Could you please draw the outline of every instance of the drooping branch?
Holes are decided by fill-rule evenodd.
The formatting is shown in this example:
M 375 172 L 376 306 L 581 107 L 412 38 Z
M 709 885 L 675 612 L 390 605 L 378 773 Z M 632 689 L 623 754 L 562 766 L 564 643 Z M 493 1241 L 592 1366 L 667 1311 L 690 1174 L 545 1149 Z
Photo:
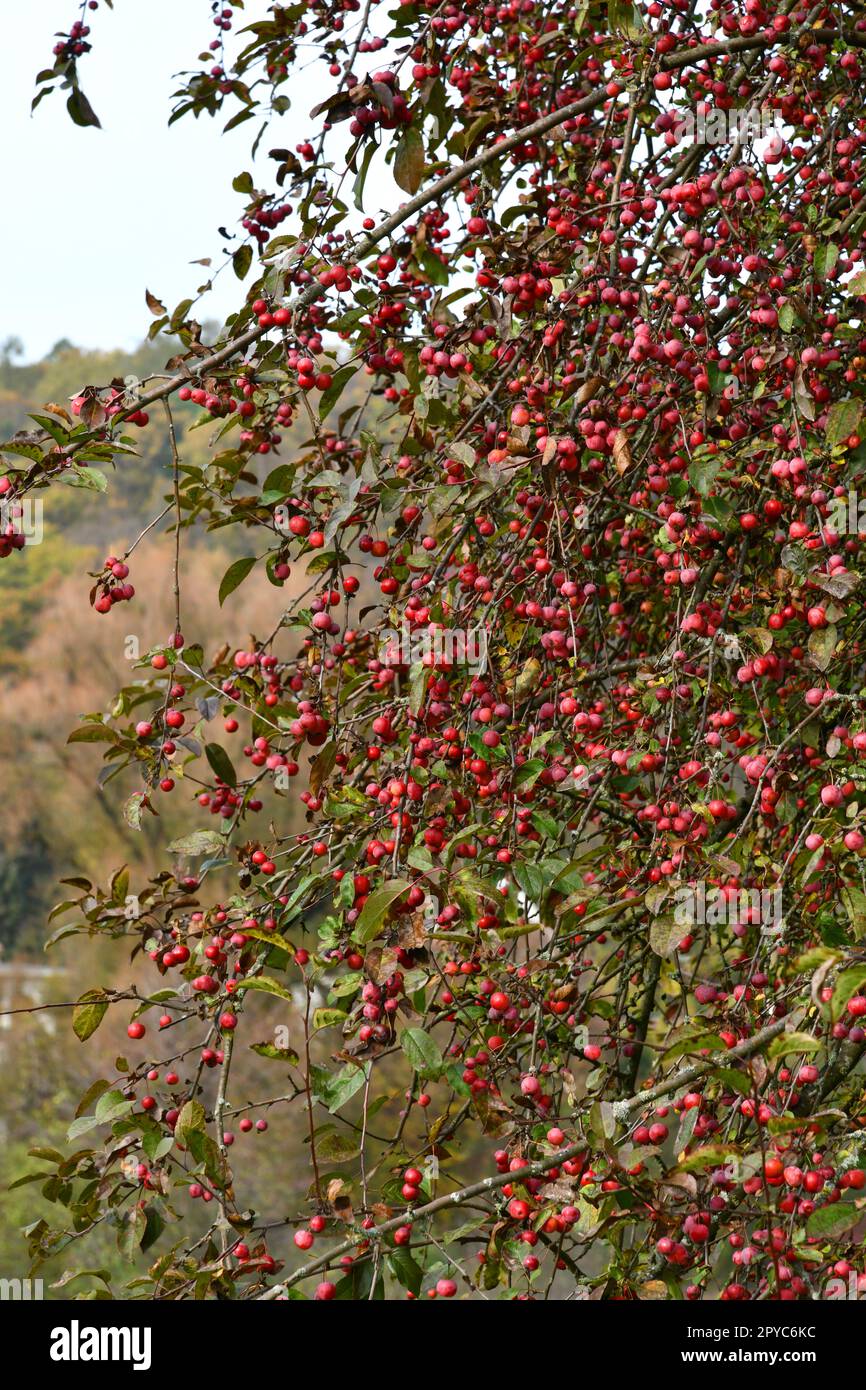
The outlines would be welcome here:
M 551 112 L 489 146 L 470 159 L 456 166 L 421 190 L 352 245 L 349 262 L 359 261 L 367 256 L 389 235 L 423 209 L 442 200 L 444 196 L 487 165 L 529 141 L 535 140 L 566 121 L 593 110 L 609 98 L 602 88 Z M 271 328 L 257 325 L 248 329 L 195 363 L 195 369 L 177 374 L 137 398 L 135 405 L 113 416 L 113 421 L 119 423 L 131 415 L 170 396 L 188 384 L 193 375 L 202 376 L 224 365 L 267 334 Z M 752 36 L 736 36 L 726 40 L 685 49 L 665 55 L 660 64 L 670 72 L 708 59 L 767 46 L 765 35 Z M 324 296 L 326 289 L 315 280 L 286 306 L 295 314 Z M 66 449 L 70 454 L 89 441 L 84 437 Z M 849 40 L 866 44 L 864 36 L 856 35 Z
M 416 1224 L 421 1220 L 444 1210 L 455 1209 L 473 1199 L 510 1184 L 519 1184 L 526 1179 L 539 1176 L 586 1151 L 587 1145 L 584 1141 L 557 1150 L 548 1157 L 519 1168 L 488 1177 L 417 1207 L 411 1208 L 375 1226 L 349 1237 L 326 1253 L 296 1270 L 279 1284 L 271 1287 L 260 1296 L 262 1301 L 278 1298 L 290 1287 L 326 1267 L 361 1243 L 378 1240 L 402 1226 Z M 719 1063 L 714 1059 L 684 1068 L 650 1089 L 611 1105 L 611 1115 L 618 1124 L 624 1124 L 635 1111 L 711 1073 Z M 724 1053 L 726 1060 L 744 1060 L 760 1052 L 765 1045 L 787 1028 L 786 1020 L 780 1019 Z

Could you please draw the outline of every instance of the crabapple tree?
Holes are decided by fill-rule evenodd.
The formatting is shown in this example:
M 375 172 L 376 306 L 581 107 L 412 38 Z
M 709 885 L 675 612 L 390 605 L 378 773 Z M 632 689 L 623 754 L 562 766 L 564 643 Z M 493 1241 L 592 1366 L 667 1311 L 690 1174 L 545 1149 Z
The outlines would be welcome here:
M 170 119 L 211 116 L 224 129 L 248 123 L 265 174 L 239 170 L 226 194 L 226 272 L 238 279 L 237 309 L 218 335 L 203 333 L 192 296 L 171 310 L 148 293 L 152 335 L 173 335 L 178 351 L 154 381 L 94 383 L 3 446 L 4 553 L 17 565 L 16 508 L 38 490 L 70 483 L 100 491 L 112 462 L 135 469 L 136 430 L 165 431 L 174 470 L 161 523 L 173 529 L 176 627 L 144 654 L 134 680 L 70 736 L 106 745 L 106 768 L 130 782 L 117 807 L 133 830 L 182 798 L 190 826 L 150 882 L 76 880 L 59 931 L 135 938 L 139 974 L 124 991 L 95 987 L 74 1005 L 72 1028 L 86 1042 L 110 1009 L 124 1012 L 129 1058 L 85 1099 L 71 1157 L 46 1154 L 59 1218 L 29 1233 L 36 1261 L 112 1221 L 146 1276 L 129 1296 L 253 1298 L 560 1298 L 815 1299 L 866 1275 L 857 1227 L 866 1183 L 866 880 L 866 642 L 857 479 L 866 464 L 866 108 L 866 15 L 847 0 L 304 0 L 267 7 L 226 0 L 203 10 L 203 51 L 181 78 Z M 291 604 L 275 631 L 206 651 L 183 623 L 184 546 L 195 528 L 238 535 L 219 601 L 243 585 L 284 586 Z M 245 1205 L 243 1134 L 290 1104 L 308 1145 L 312 1185 L 254 1213 Z M 37 99 L 60 92 L 78 125 L 99 124 L 79 82 L 110 16 L 89 3 L 39 75 Z M 293 1015 L 303 1046 L 260 1047 L 260 1096 L 236 1098 L 232 1076 L 253 1007 Z M 136 597 L 130 555 L 109 555 L 90 592 L 96 624 Z M 181 428 L 193 410 L 215 439 L 207 467 L 185 464 Z M 314 51 L 322 100 L 309 113 L 290 102 L 294 75 Z M 131 886 L 142 908 L 134 921 L 122 909 Z M 291 1232 L 277 1259 L 273 1231 Z

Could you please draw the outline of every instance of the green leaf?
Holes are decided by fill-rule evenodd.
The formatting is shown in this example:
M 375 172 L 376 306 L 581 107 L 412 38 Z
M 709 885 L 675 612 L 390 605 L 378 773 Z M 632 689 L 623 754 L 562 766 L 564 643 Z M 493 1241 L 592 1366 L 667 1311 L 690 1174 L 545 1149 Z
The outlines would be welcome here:
M 3 442 L 0 446 L 0 453 L 11 453 L 17 456 L 29 458 L 33 462 L 41 462 L 43 455 L 41 449 L 36 445 L 13 439 Z
M 417 715 L 423 706 L 430 675 L 429 669 L 421 662 L 416 662 L 411 665 L 409 675 L 409 709 L 413 715 Z
M 208 743 L 204 749 L 207 760 L 217 777 L 225 784 L 233 788 L 237 786 L 237 775 L 229 755 L 221 745 L 214 743 Z
M 833 987 L 832 1003 L 834 1014 L 837 1018 L 851 997 L 862 992 L 866 986 L 866 965 L 859 965 L 846 970 L 838 976 Z
M 175 1124 L 174 1133 L 175 1140 L 188 1147 L 191 1134 L 196 1131 L 204 1133 L 206 1124 L 204 1107 L 197 1101 L 189 1100 L 182 1107 Z
M 415 1071 L 425 1076 L 434 1077 L 441 1072 L 443 1064 L 442 1055 L 433 1038 L 421 1028 L 406 1028 L 402 1034 L 400 1040 L 403 1051 Z
M 808 639 L 808 652 L 814 666 L 821 671 L 826 671 L 832 660 L 838 640 L 838 631 L 835 625 L 831 623 L 825 627 L 813 630 Z
M 819 246 L 814 253 L 813 264 L 815 276 L 819 279 L 824 279 L 835 266 L 838 259 L 838 247 L 832 242 L 827 242 Z
M 546 881 L 542 870 L 538 865 L 525 862 L 517 862 L 512 869 L 518 885 L 530 901 L 537 904 L 541 902 L 546 886 Z
M 664 958 L 672 957 L 676 952 L 677 946 L 686 933 L 685 928 L 671 915 L 665 915 L 654 918 L 650 925 L 649 938 L 650 947 L 654 953 Z
M 432 283 L 442 286 L 448 285 L 449 280 L 449 272 L 447 266 L 433 253 L 422 248 L 418 248 L 415 252 L 415 258 L 424 274 Z M 423 398 L 419 396 L 416 400 L 416 414 L 417 408 Z
M 276 981 L 268 977 L 263 976 L 238 982 L 238 989 L 250 989 L 271 994 L 294 1004 L 294 998 L 291 992 Z
M 677 1171 L 682 1172 L 701 1171 L 710 1167 L 724 1166 L 730 1159 L 739 1156 L 740 1151 L 736 1146 L 724 1144 L 710 1144 L 697 1149 L 677 1164 Z
M 826 441 L 831 447 L 839 445 L 850 435 L 857 432 L 863 412 L 863 402 L 855 397 L 845 400 L 836 402 L 828 411 L 825 432 Z
M 545 768 L 545 762 L 541 759 L 531 759 L 520 766 L 516 771 L 513 782 L 515 788 L 520 787 L 527 789 L 533 786 Z
M 608 22 L 611 29 L 620 31 L 631 37 L 638 37 L 643 31 L 642 22 L 639 14 L 631 0 L 608 0 L 607 8 Z
M 232 260 L 233 268 L 235 274 L 239 280 L 243 280 L 248 272 L 252 261 L 252 248 L 247 242 L 238 247 L 233 254 Z
M 353 183 L 353 197 L 354 205 L 359 212 L 364 212 L 364 189 L 369 168 L 373 157 L 378 147 L 374 141 L 369 141 L 362 160 L 360 169 Z
M 133 1262 L 144 1238 L 147 1227 L 147 1216 L 144 1209 L 136 1205 L 122 1215 L 119 1220 L 117 1240 L 118 1249 L 129 1262 Z
M 69 1127 L 67 1131 L 67 1141 L 72 1142 L 82 1134 L 96 1127 L 100 1122 L 92 1115 L 77 1117 Z
M 357 365 L 347 365 L 337 370 L 333 377 L 332 384 L 322 392 L 318 405 L 318 411 L 320 420 L 324 421 L 337 403 L 348 382 L 356 375 Z
M 721 1067 L 710 1073 L 711 1079 L 719 1081 L 727 1088 L 735 1091 L 744 1096 L 752 1095 L 753 1084 L 750 1078 L 746 1073 L 737 1071 L 733 1068 Z
M 101 723 L 86 724 L 70 733 L 67 739 L 67 743 L 94 743 L 105 742 L 116 743 L 120 740 L 117 732 Z
M 689 481 L 702 497 L 708 496 L 717 476 L 725 461 L 722 453 L 715 455 L 709 455 L 693 460 L 688 469 Z
M 709 1030 L 707 1026 L 697 1022 L 676 1036 L 662 1056 L 662 1064 L 667 1065 L 681 1056 L 696 1055 L 704 1051 L 722 1051 L 726 1048 L 723 1039 L 717 1034 Z
M 109 1124 L 114 1120 L 130 1114 L 134 1107 L 132 1101 L 126 1100 L 119 1090 L 114 1089 L 104 1093 L 100 1098 L 92 1115 L 79 1115 L 70 1126 L 66 1138 L 71 1140 L 101 1124 Z
M 344 1010 L 333 1008 L 319 1008 L 314 1011 L 312 1018 L 313 1031 L 317 1031 L 341 1025 L 348 1016 Z
M 122 809 L 122 813 L 125 823 L 135 830 L 140 829 L 145 797 L 143 793 L 134 793 L 125 802 Z
M 298 1053 L 292 1049 L 279 1047 L 271 1043 L 259 1043 L 251 1045 L 251 1050 L 258 1055 L 268 1059 L 279 1060 L 288 1065 L 297 1065 L 299 1058 Z
M 821 1046 L 820 1040 L 802 1032 L 791 1031 L 782 1033 L 771 1041 L 767 1052 L 768 1061 L 786 1055 L 807 1053 L 813 1054 L 819 1051 Z
M 81 127 L 92 126 L 101 129 L 99 120 L 89 101 L 81 89 L 76 87 L 71 93 L 67 100 L 67 110 L 74 123 Z
M 335 1074 L 316 1066 L 311 1067 L 310 1075 L 313 1096 L 333 1114 L 337 1113 L 366 1083 L 370 1068 L 368 1063 L 363 1066 L 347 1064 Z
M 396 149 L 393 170 L 395 180 L 399 187 L 412 196 L 417 192 L 422 182 L 425 164 L 425 155 L 423 141 L 421 135 L 415 126 L 408 126 Z
M 225 573 L 220 584 L 218 597 L 220 606 L 222 606 L 226 598 L 239 586 L 252 570 L 256 563 L 256 557 L 244 557 L 232 563 Z
M 89 1086 L 76 1107 L 75 1116 L 78 1117 L 88 1111 L 91 1104 L 95 1104 L 102 1095 L 111 1088 L 109 1083 L 102 1079 L 98 1079 Z M 32 1148 L 29 1153 L 38 1155 Z
M 193 1129 L 189 1131 L 187 1147 L 195 1163 L 203 1167 L 208 1175 L 215 1184 L 222 1186 L 223 1180 L 221 1155 L 216 1143 L 204 1130 Z
M 169 1135 L 162 1135 L 155 1129 L 143 1135 L 142 1146 L 145 1154 L 152 1163 L 157 1162 L 169 1153 L 173 1145 L 173 1137 Z
M 165 1227 L 165 1221 L 161 1213 L 152 1204 L 145 1209 L 146 1229 L 140 1243 L 141 1250 L 145 1251 L 154 1244 Z
M 96 1118 L 100 1123 L 109 1121 L 114 1118 L 132 1108 L 132 1102 L 127 1100 L 118 1088 L 112 1088 L 102 1094 L 96 1104 L 94 1113 Z
M 80 1270 L 68 1270 L 56 1281 L 49 1286 L 54 1289 L 62 1288 L 80 1278 L 96 1278 L 110 1288 L 111 1276 L 109 1272 L 103 1269 L 82 1269 Z
M 353 1138 L 347 1135 L 332 1133 L 327 1133 L 321 1139 L 317 1139 L 316 1147 L 318 1159 L 338 1163 L 347 1162 L 356 1157 L 360 1151 L 360 1143 L 358 1138 Z
M 375 939 L 379 935 L 380 929 L 391 906 L 410 886 L 406 880 L 395 879 L 389 881 L 382 887 L 368 897 L 354 930 L 353 936 L 355 941 L 363 944 Z
M 820 1207 L 807 1218 L 806 1231 L 808 1236 L 818 1238 L 833 1238 L 843 1234 L 857 1225 L 864 1213 L 851 1203 L 839 1203 Z
M 402 1247 L 398 1247 L 388 1254 L 387 1261 L 389 1269 L 399 1284 L 411 1292 L 417 1297 L 420 1293 L 423 1277 L 423 1272 L 408 1250 Z
M 169 853 L 193 856 L 208 854 L 221 854 L 227 845 L 223 837 L 213 830 L 200 830 L 181 837 L 171 842 L 167 848 Z
M 793 330 L 797 315 L 795 307 L 791 301 L 787 300 L 780 308 L 778 312 L 778 316 L 779 326 L 782 332 L 788 334 Z
M 91 491 L 102 493 L 107 492 L 108 482 L 104 473 L 97 468 L 73 463 L 64 475 L 64 481 L 74 487 L 81 487 Z
M 861 889 L 851 885 L 844 885 L 840 892 L 840 897 L 848 915 L 854 938 L 860 940 L 866 933 L 866 896 Z
M 103 1019 L 109 1006 L 105 993 L 102 989 L 93 989 L 84 993 L 77 1002 L 73 1011 L 72 1025 L 73 1030 L 81 1042 L 85 1041 L 96 1031 Z

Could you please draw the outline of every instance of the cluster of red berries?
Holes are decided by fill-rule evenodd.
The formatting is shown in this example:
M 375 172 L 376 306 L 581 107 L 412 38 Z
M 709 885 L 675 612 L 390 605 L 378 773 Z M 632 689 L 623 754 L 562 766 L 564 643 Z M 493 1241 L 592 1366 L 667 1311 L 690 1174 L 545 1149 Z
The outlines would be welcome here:
M 55 44 L 52 51 L 56 58 L 73 59 L 91 50 L 92 46 L 87 40 L 91 28 L 80 20 L 72 25 L 68 34 L 61 37 L 60 41 Z M 88 0 L 87 8 L 94 11 L 98 6 L 98 0 Z
M 15 550 L 23 549 L 26 544 L 26 535 L 19 524 L 22 514 L 19 505 L 9 500 L 7 496 L 14 489 L 9 477 L 3 476 L 0 480 L 0 558 L 6 558 Z
M 270 237 L 270 232 L 278 227 L 292 212 L 292 206 L 286 202 L 278 206 L 269 207 L 261 206 L 256 208 L 249 212 L 242 220 L 241 226 L 252 235 L 261 246 L 267 243 Z
M 0 534 L 0 558 L 6 558 L 15 550 L 23 549 L 26 544 L 26 536 L 16 527 L 14 521 L 9 521 L 5 526 Z
M 131 600 L 135 594 L 134 586 L 126 581 L 130 571 L 128 565 L 121 559 L 111 555 L 104 561 L 104 571 L 94 589 L 93 606 L 98 613 L 107 614 L 116 603 Z
M 215 419 L 233 413 L 237 408 L 237 402 L 234 397 L 226 394 L 220 395 L 210 392 L 201 387 L 190 387 L 184 386 L 178 392 L 179 399 L 186 401 L 191 401 L 195 404 L 204 407 Z
M 411 123 L 411 112 L 405 97 L 396 88 L 396 74 L 384 69 L 373 74 L 369 90 L 365 85 L 364 103 L 355 108 L 354 116 L 349 125 L 350 134 L 356 137 L 372 133 L 377 126 L 385 130 L 394 130 L 398 125 Z
M 214 11 L 213 25 L 222 32 L 230 32 L 232 28 L 233 10 L 227 6 L 220 9 L 219 3 L 214 3 L 212 7 Z M 219 44 L 219 39 L 214 43 Z
M 99 399 L 99 404 L 104 411 L 106 417 L 112 417 L 124 411 L 124 392 L 112 386 L 106 399 Z M 150 417 L 147 412 L 141 409 L 137 409 L 125 415 L 125 422 L 142 427 L 147 425 Z M 71 405 L 72 413 L 77 416 L 81 415 L 82 410 L 93 398 L 82 394 L 72 398 Z

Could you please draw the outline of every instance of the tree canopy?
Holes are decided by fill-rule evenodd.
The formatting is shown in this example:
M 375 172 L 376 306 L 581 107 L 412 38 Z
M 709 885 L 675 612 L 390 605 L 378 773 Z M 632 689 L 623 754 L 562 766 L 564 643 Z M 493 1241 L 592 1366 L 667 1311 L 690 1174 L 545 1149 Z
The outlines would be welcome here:
M 819 1299 L 833 1280 L 866 1279 L 856 1235 L 864 1185 L 866 686 L 858 481 L 866 460 L 864 15 L 859 4 L 770 0 L 553 0 L 298 3 L 213 5 L 214 40 L 180 79 L 170 120 L 210 116 L 225 130 L 246 123 L 271 177 L 239 170 L 226 197 L 226 256 L 204 270 L 238 278 L 237 310 L 217 334 L 203 332 L 199 284 L 174 308 L 147 290 L 152 338 L 173 334 L 177 351 L 153 377 L 86 383 L 71 402 L 46 404 L 2 448 L 7 564 L 20 564 L 20 511 L 51 486 L 106 491 L 114 465 L 134 471 L 141 438 L 159 434 L 170 450 L 169 485 L 157 515 L 142 518 L 142 547 L 156 522 L 173 530 L 173 626 L 141 654 L 133 680 L 71 732 L 70 742 L 105 745 L 104 785 L 133 829 L 183 801 L 186 832 L 163 843 L 163 868 L 145 883 L 108 864 L 101 882 L 70 881 L 54 934 L 102 934 L 135 947 L 129 988 L 92 987 L 71 1012 L 80 1042 L 121 1013 L 130 1039 L 115 1076 L 94 1081 L 69 1132 L 71 1153 L 38 1152 L 60 1217 L 28 1233 L 36 1262 L 108 1220 L 135 1269 L 126 1297 Z M 274 629 L 248 634 L 227 624 L 222 645 L 207 648 L 185 621 L 184 558 L 194 532 L 229 532 L 238 551 L 219 583 L 219 603 L 271 584 L 289 601 Z M 274 1191 L 270 1211 L 249 1209 L 243 1171 L 281 1106 L 307 1136 L 310 1191 Z M 110 16 L 87 7 L 38 78 L 37 101 L 62 97 L 78 125 L 99 125 L 82 85 Z M 111 623 L 137 598 L 131 549 L 91 575 L 92 622 Z M 309 114 L 290 105 L 294 75 L 313 49 L 322 99 Z M 208 432 L 209 457 L 186 455 L 179 401 Z M 254 1049 L 257 1092 L 232 1087 L 236 1057 Z M 368 190 L 390 176 L 394 196 L 384 213 Z M 204 1208 L 205 1234 L 189 1238 L 189 1213 Z

